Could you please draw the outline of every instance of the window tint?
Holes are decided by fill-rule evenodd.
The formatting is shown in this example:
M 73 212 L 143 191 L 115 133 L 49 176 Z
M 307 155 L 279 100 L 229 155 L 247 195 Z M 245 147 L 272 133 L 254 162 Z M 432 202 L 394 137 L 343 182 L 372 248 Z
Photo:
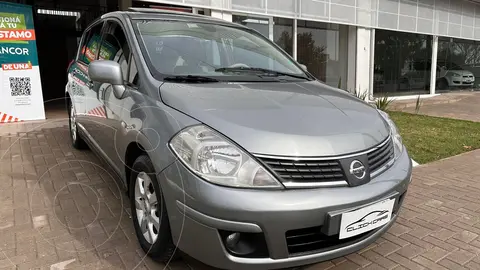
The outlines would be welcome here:
M 109 21 L 106 26 L 104 36 L 100 50 L 99 54 L 98 59 L 105 60 L 111 60 L 115 61 L 119 63 L 121 67 L 124 79 L 126 79 L 128 75 L 128 62 L 130 59 L 130 50 L 129 46 L 127 42 L 126 36 L 121 26 L 117 22 Z
M 303 71 L 296 66 L 293 61 L 259 35 L 246 30 L 228 26 L 198 23 L 159 21 L 137 21 L 136 25 L 140 33 L 140 37 L 145 45 L 148 57 L 154 67 L 159 73 L 169 75 L 177 75 L 228 76 L 236 76 L 237 73 L 224 73 L 220 69 L 232 67 L 261 68 L 291 74 L 304 75 Z M 239 76 L 257 76 L 253 73 L 243 73 Z
M 79 55 L 78 60 L 83 62 L 87 64 L 87 65 L 94 60 L 97 54 L 99 42 L 100 42 L 101 32 L 103 24 L 103 22 L 98 24 L 92 28 L 84 34 L 85 37 L 81 46 L 81 49 Z

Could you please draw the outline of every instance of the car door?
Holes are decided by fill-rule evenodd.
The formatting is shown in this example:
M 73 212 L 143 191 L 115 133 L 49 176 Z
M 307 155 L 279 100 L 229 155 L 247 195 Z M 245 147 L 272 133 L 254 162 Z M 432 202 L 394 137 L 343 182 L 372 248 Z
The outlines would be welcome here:
M 71 99 L 74 105 L 77 122 L 88 131 L 88 122 L 87 108 L 94 107 L 96 102 L 96 99 L 91 90 L 91 81 L 88 75 L 88 69 L 89 63 L 96 59 L 96 54 L 97 50 L 95 46 L 95 42 L 98 43 L 103 25 L 103 21 L 99 21 L 88 28 L 83 34 L 76 58 L 69 67 L 68 72 L 68 83 L 67 85 Z
M 118 98 L 114 95 L 112 85 L 95 83 L 94 90 L 96 93 L 98 108 L 94 108 L 95 112 L 100 112 L 100 116 L 96 120 L 96 127 L 91 135 L 106 156 L 108 161 L 111 162 L 115 169 L 120 173 L 123 165 L 121 156 L 118 150 L 119 136 L 122 136 L 124 130 L 129 127 L 122 120 L 121 116 L 124 110 L 124 100 Z M 131 58 L 130 48 L 124 30 L 118 20 L 107 20 L 104 29 L 102 36 L 102 40 L 100 48 L 99 59 L 104 60 L 111 60 L 120 64 L 127 91 L 129 91 L 129 85 L 127 80 L 128 74 L 129 62 Z

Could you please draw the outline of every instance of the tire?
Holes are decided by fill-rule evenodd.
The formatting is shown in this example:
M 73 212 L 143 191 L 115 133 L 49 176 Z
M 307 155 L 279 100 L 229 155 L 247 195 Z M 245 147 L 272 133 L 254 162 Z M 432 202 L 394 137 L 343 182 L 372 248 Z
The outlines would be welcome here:
M 129 189 L 132 217 L 137 238 L 143 250 L 153 259 L 163 263 L 167 263 L 178 258 L 178 253 L 172 239 L 171 230 L 163 194 L 156 178 L 155 170 L 150 159 L 147 155 L 141 155 L 135 161 L 132 167 L 132 171 L 130 177 Z M 143 221 L 141 226 L 139 220 L 139 215 L 145 216 L 145 213 L 149 213 Z M 156 206 L 154 206 L 155 203 L 151 201 L 154 195 L 156 199 Z M 145 225 L 152 225 L 152 229 L 148 229 Z M 145 189 L 145 185 L 148 185 L 149 189 Z M 143 194 L 141 191 L 141 185 L 143 188 Z M 145 231 L 147 236 L 143 235 Z M 155 230 L 157 234 L 155 238 Z M 147 197 L 151 200 L 146 199 Z
M 70 99 L 67 104 L 68 104 L 68 108 L 69 124 L 69 128 L 71 141 L 74 148 L 80 150 L 89 148 L 85 142 L 78 131 L 78 128 L 76 122 L 76 116 L 74 106 Z
M 440 90 L 447 90 L 448 88 L 448 83 L 446 79 L 444 78 L 442 78 L 437 81 L 437 88 Z
M 398 85 L 398 89 L 401 90 L 410 90 L 411 87 L 408 78 L 401 78 L 399 83 Z M 401 87 L 404 86 L 403 88 Z

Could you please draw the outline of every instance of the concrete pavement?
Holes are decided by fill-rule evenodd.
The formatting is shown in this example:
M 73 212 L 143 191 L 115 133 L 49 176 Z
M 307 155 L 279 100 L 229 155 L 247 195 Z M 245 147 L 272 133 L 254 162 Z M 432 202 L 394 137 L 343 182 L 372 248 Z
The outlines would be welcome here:
M 127 198 L 110 172 L 91 151 L 76 151 L 70 145 L 67 123 L 65 119 L 60 118 L 47 121 L 0 125 L 0 269 L 165 269 L 209 269 L 200 263 L 190 259 L 183 260 L 167 266 L 155 262 L 146 257 L 136 241 Z M 301 268 L 308 269 L 480 269 L 480 150 L 415 168 L 412 184 L 397 222 L 382 238 L 368 248 L 345 257 Z

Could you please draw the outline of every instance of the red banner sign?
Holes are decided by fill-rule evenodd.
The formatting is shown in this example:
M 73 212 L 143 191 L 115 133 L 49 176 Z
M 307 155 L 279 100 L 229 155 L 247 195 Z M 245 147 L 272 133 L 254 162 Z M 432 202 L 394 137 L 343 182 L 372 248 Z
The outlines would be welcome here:
M 12 64 L 2 64 L 2 70 L 6 71 L 9 70 L 27 70 L 32 69 L 32 67 L 31 63 L 14 63 Z
M 7 41 L 5 40 L 12 41 L 31 40 L 35 40 L 35 31 L 33 30 L 0 30 L 0 41 Z

